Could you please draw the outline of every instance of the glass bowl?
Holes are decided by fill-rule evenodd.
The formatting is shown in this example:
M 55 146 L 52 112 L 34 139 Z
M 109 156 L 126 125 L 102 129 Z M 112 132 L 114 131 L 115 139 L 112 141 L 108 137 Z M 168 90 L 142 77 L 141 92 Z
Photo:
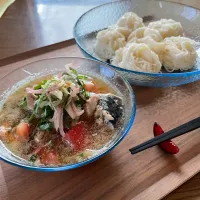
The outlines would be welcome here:
M 65 71 L 65 64 L 72 63 L 73 68 L 77 70 L 78 72 L 104 80 L 113 87 L 114 87 L 123 99 L 125 113 L 124 114 L 124 120 L 122 126 L 114 139 L 110 142 L 108 146 L 104 149 L 97 155 L 91 158 L 79 163 L 74 164 L 55 167 L 41 166 L 34 166 L 26 160 L 23 160 L 13 154 L 7 149 L 0 140 L 0 158 L 5 161 L 11 164 L 21 167 L 33 170 L 44 171 L 56 171 L 67 170 L 83 166 L 98 159 L 113 149 L 117 145 L 118 145 L 127 134 L 131 127 L 133 123 L 135 117 L 136 109 L 136 104 L 134 94 L 132 89 L 127 81 L 117 72 L 112 68 L 107 65 L 100 62 L 84 58 L 72 57 L 58 57 L 56 58 L 51 58 L 37 61 L 24 66 L 12 72 L 0 80 L 0 108 L 1 108 L 7 97 L 13 92 L 24 84 L 36 78 Z
M 95 59 L 101 61 L 98 57 L 94 55 L 93 51 L 93 47 L 95 39 L 97 32 L 108 27 L 109 26 L 115 24 L 116 22 L 124 13 L 132 11 L 141 16 L 146 24 L 152 21 L 158 20 L 162 18 L 173 19 L 177 21 L 181 22 L 184 29 L 185 36 L 195 40 L 195 41 L 199 42 L 200 38 L 200 11 L 194 8 L 180 4 L 162 1 L 144 0 L 129 0 L 127 1 L 119 1 L 105 4 L 92 9 L 87 12 L 80 17 L 76 23 L 74 27 L 74 36 L 77 43 L 83 54 L 87 57 Z M 119 71 L 123 76 L 127 78 L 130 83 L 142 86 L 157 87 L 163 87 L 176 86 L 193 82 L 200 79 L 200 58 L 199 56 L 196 65 L 189 71 L 169 73 L 165 72 L 161 73 L 153 73 L 139 72 L 131 70 L 124 69 L 108 64 L 113 68 Z M 199 49 L 199 45 L 197 45 L 197 49 Z M 200 50 L 199 53 L 200 56 Z

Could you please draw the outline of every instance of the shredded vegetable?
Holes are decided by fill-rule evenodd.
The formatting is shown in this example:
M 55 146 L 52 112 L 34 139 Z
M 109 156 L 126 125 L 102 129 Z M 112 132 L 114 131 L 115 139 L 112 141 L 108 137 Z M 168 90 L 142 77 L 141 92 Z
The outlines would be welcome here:
M 84 113 L 83 106 L 86 101 L 90 97 L 88 92 L 84 88 L 84 81 L 90 82 L 90 78 L 84 75 L 78 74 L 76 70 L 70 67 L 72 66 L 67 64 L 66 71 L 60 77 L 56 76 L 49 80 L 44 80 L 40 83 L 32 88 L 26 88 L 26 94 L 21 105 L 32 111 L 32 112 L 28 121 L 37 120 L 38 124 L 37 128 L 40 130 L 51 131 L 54 127 L 64 138 L 65 132 L 64 134 L 63 119 L 63 113 L 67 112 L 69 119 L 76 120 Z

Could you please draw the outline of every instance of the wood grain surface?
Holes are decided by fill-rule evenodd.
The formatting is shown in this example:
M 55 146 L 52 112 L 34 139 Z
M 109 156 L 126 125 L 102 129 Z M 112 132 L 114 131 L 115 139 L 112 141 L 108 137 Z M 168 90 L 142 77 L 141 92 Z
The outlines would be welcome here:
M 133 87 L 136 95 L 137 107 L 137 113 L 134 125 L 125 139 L 110 153 L 97 161 L 81 168 L 69 171 L 53 173 L 47 173 L 30 171 L 9 165 L 1 161 L 0 164 L 0 200 L 13 199 L 27 200 L 25 199 L 38 200 L 108 200 L 155 200 L 160 199 L 175 189 L 200 171 L 200 130 L 193 131 L 174 140 L 180 148 L 180 153 L 174 156 L 165 153 L 157 147 L 155 147 L 135 155 L 129 153 L 128 149 L 153 137 L 152 128 L 154 121 L 159 122 L 166 131 L 187 121 L 199 116 L 200 110 L 199 98 L 200 94 L 200 80 L 198 82 L 179 87 L 173 87 L 164 89 L 158 88 Z M 0 67 L 0 77 L 2 77 L 11 71 L 33 61 L 43 58 L 55 56 L 80 56 L 81 54 L 77 47 L 70 41 L 70 46 L 5 66 Z M 166 197 L 166 200 L 174 199 L 199 199 L 199 178 L 194 179 L 193 186 L 189 185 L 182 189 L 178 189 L 176 193 L 171 194 L 171 196 Z
M 199 200 L 200 198 L 200 172 L 199 174 L 195 176 L 181 186 L 170 194 L 165 198 L 162 200 Z
M 16 0 L 7 10 L 0 20 L 0 59 L 1 59 L 29 51 L 46 46 L 54 44 L 68 40 L 73 38 L 73 27 L 78 18 L 85 12 L 92 8 L 101 4 L 109 2 L 114 0 L 50 0 Z
M 62 42 L 73 38 L 73 27 L 77 19 L 85 12 L 97 5 L 117 0 L 52 0 L 51 0 L 16 0 L 6 11 L 0 20 L 0 59 L 4 59 L 22 53 Z M 171 0 L 169 1 L 181 3 L 195 7 L 200 8 L 200 0 Z

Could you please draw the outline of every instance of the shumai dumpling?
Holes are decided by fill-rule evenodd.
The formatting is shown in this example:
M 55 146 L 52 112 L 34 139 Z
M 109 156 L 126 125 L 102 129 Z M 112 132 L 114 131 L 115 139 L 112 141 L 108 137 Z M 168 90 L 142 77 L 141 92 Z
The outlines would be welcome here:
M 98 33 L 96 37 L 96 42 L 94 46 L 94 51 L 100 58 L 104 60 L 111 59 L 114 55 L 116 50 L 117 50 L 122 47 L 124 47 L 126 43 L 124 35 L 123 35 L 119 32 L 117 30 L 108 28 L 109 29 L 103 30 L 99 32 Z
M 138 28 L 139 28 L 144 26 L 143 21 L 143 19 L 141 18 L 136 14 L 132 12 L 128 12 L 126 13 L 117 21 L 116 25 L 120 27 L 128 28 L 131 32 L 137 29 Z
M 148 28 L 154 29 L 159 31 L 163 38 L 174 36 L 182 36 L 183 34 L 183 29 L 181 23 L 171 19 L 160 19 L 162 20 L 156 21 L 149 23 Z
M 147 27 L 143 27 L 141 28 L 140 28 L 131 33 L 128 38 L 128 43 L 136 42 L 137 43 L 144 43 L 148 45 L 155 53 L 159 55 L 160 59 L 161 59 L 164 48 L 164 46 L 165 46 L 163 42 L 161 42 L 163 39 L 158 30 L 151 29 Z
M 164 40 L 165 44 L 165 46 L 163 58 L 163 64 L 167 71 L 182 70 L 180 71 L 187 70 L 193 67 L 196 62 L 197 56 L 198 56 L 196 51 L 195 48 L 195 41 L 185 37 L 179 37 L 171 37 L 167 38 Z
M 142 43 L 141 44 L 135 43 L 130 43 L 130 44 L 124 47 L 125 48 L 120 48 L 116 53 L 112 60 L 112 64 L 122 68 L 126 68 L 126 69 L 144 72 L 151 72 L 153 73 L 160 72 L 161 68 L 161 63 L 157 54 L 154 53 L 146 44 Z

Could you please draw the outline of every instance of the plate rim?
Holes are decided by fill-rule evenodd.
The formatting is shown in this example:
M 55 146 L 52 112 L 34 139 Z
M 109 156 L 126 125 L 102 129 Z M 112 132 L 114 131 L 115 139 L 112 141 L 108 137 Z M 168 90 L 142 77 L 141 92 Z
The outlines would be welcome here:
M 165 78 L 169 77 L 176 78 L 183 77 L 187 77 L 200 74 L 200 68 L 199 70 L 191 71 L 176 72 L 170 73 L 169 72 L 163 73 L 162 72 L 160 73 L 142 72 L 134 70 L 131 70 L 123 68 L 118 67 L 101 60 L 96 57 L 95 57 L 86 51 L 81 45 L 79 41 L 79 38 L 77 37 L 76 30 L 78 24 L 83 17 L 93 10 L 94 10 L 107 5 L 120 3 L 123 2 L 128 2 L 131 0 L 119 0 L 117 1 L 105 3 L 90 9 L 80 16 L 74 25 L 73 30 L 73 35 L 76 42 L 76 43 L 81 50 L 82 51 L 88 56 L 90 57 L 90 58 L 108 65 L 118 71 L 128 73 L 141 75 L 155 77 L 161 77 Z M 183 6 L 195 9 L 196 10 L 200 13 L 200 9 L 190 6 L 186 5 L 182 3 L 166 1 L 162 0 L 152 0 L 152 1 L 157 3 L 162 2 L 168 4 L 175 4 L 181 6 Z M 150 1 L 148 0 L 143 0 L 148 2 Z

